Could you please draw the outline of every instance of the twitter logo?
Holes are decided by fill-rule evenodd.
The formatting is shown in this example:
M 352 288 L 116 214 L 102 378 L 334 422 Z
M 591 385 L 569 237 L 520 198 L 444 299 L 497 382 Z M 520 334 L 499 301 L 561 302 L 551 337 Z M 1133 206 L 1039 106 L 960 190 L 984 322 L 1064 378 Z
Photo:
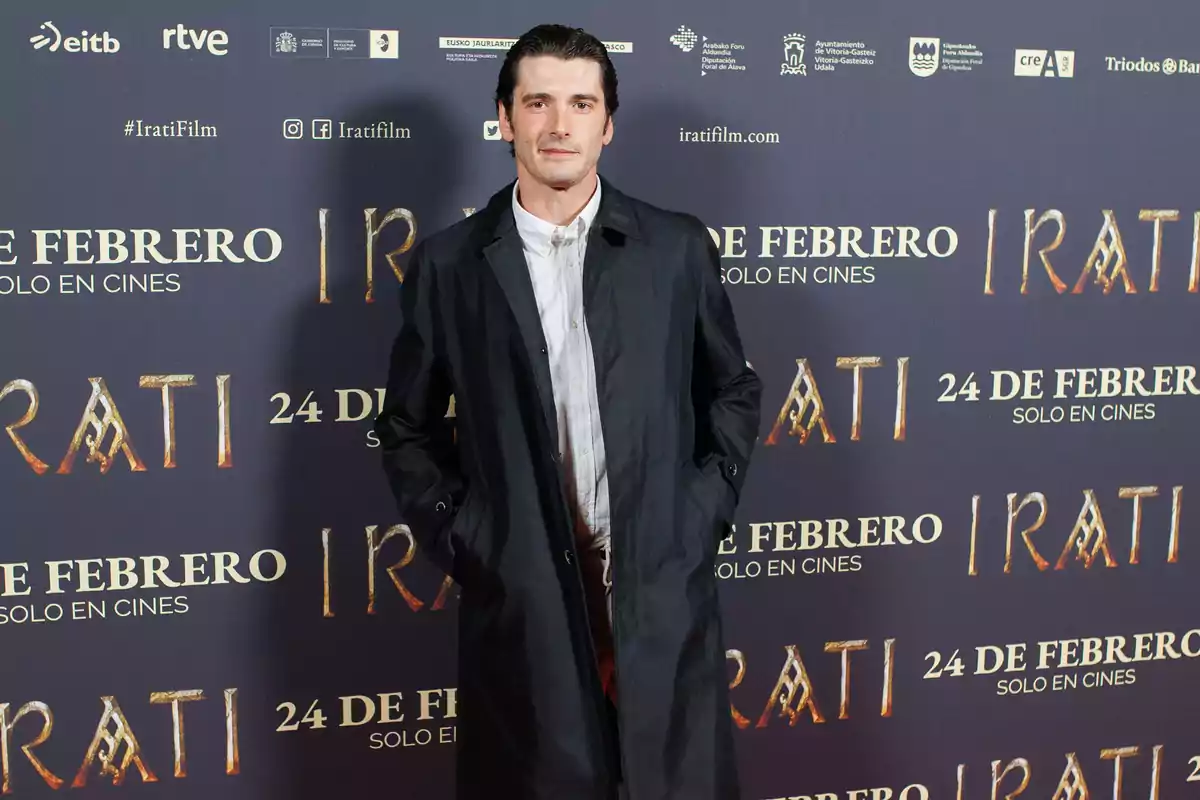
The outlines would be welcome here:
M 498 120 L 493 120 L 489 121 L 485 121 L 483 127 L 483 138 L 486 140 L 500 140 L 502 139 Z

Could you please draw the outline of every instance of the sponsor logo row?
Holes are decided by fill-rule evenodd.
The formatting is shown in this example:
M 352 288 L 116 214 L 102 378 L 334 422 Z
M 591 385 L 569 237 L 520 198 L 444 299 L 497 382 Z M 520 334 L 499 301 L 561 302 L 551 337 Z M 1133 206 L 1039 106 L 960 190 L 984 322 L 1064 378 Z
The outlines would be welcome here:
M 804 32 L 792 32 L 782 36 L 782 59 L 779 69 L 779 76 L 807 77 L 811 74 L 861 69 L 876 66 L 880 51 L 863 41 L 815 39 L 812 43 Z M 984 64 L 985 54 L 977 44 L 945 41 L 939 37 L 908 37 L 907 62 L 910 73 L 925 79 L 941 72 L 973 72 Z M 683 25 L 668 37 L 669 43 L 694 58 L 698 55 L 701 76 L 714 72 L 747 73 L 747 49 L 745 44 L 735 41 L 719 41 Z M 1074 78 L 1076 69 L 1075 50 L 1017 48 L 1012 52 L 1013 74 L 1019 77 Z M 1135 60 L 1121 56 L 1105 55 L 1103 61 L 1105 71 L 1168 75 L 1181 74 L 1200 74 L 1200 61 L 1169 57 L 1158 60 L 1139 57 Z
M 399 59 L 400 29 L 384 29 L 276 26 L 270 29 L 270 55 L 277 58 L 356 59 Z M 815 39 L 800 31 L 783 34 L 779 75 L 806 77 L 812 74 L 860 69 L 877 65 L 879 50 L 862 41 Z M 908 70 L 922 79 L 943 72 L 972 72 L 984 64 L 985 54 L 976 44 L 946 41 L 938 37 L 912 36 L 907 43 Z M 719 40 L 682 25 L 665 39 L 671 45 L 699 60 L 700 73 L 747 73 L 746 44 L 731 40 Z M 122 41 L 109 31 L 66 30 L 47 19 L 28 40 L 34 49 L 53 53 L 114 55 L 122 51 Z M 1074 78 L 1077 63 L 1075 50 L 1018 48 L 1013 51 L 1013 75 L 1021 77 Z M 225 30 L 192 27 L 179 23 L 161 29 L 161 49 L 219 56 L 229 54 L 230 36 Z M 1103 71 L 1148 75 L 1200 74 L 1200 61 L 1187 58 L 1103 55 Z M 476 61 L 496 58 L 516 41 L 512 38 L 440 36 L 437 42 L 449 61 Z M 633 41 L 604 42 L 611 54 L 633 53 Z
M 356 59 L 399 59 L 399 29 L 380 29 L 275 26 L 270 28 L 270 55 L 277 58 Z M 49 53 L 114 55 L 122 51 L 122 40 L 110 31 L 75 30 L 48 20 L 28 39 L 34 50 L 43 50 Z M 161 49 L 219 56 L 227 55 L 231 44 L 228 32 L 219 29 L 193 28 L 183 24 L 161 28 Z M 505 51 L 515 43 L 516 38 L 459 37 L 439 37 L 439 47 L 444 50 L 465 52 L 461 57 L 448 56 L 448 60 L 477 60 L 470 52 Z M 604 42 L 610 53 L 629 53 L 633 51 L 633 42 Z

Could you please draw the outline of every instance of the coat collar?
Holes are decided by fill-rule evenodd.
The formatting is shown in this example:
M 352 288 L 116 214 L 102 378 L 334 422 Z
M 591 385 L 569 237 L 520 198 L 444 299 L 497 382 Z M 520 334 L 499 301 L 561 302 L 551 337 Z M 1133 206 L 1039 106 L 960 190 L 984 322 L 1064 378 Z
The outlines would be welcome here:
M 564 242 L 585 239 L 597 214 L 603 194 L 602 185 L 598 182 L 587 204 L 571 222 L 565 225 L 557 225 L 540 218 L 526 210 L 520 203 L 519 180 L 514 188 L 511 206 L 516 222 L 516 226 L 526 249 L 544 257 L 549 255 L 556 241 Z
M 600 205 L 591 229 L 612 230 L 631 238 L 641 238 L 640 227 L 628 197 L 621 192 L 603 176 L 599 176 L 600 186 Z M 516 183 L 515 179 L 494 194 L 481 213 L 481 229 L 487 232 L 487 242 L 493 242 L 517 231 L 513 209 L 513 193 Z
M 511 309 L 525 347 L 546 425 L 547 438 L 558 452 L 556 413 L 546 341 L 521 239 L 513 212 L 514 181 L 493 195 L 485 209 L 477 213 L 483 256 L 491 267 Z M 589 231 L 583 278 L 584 307 L 602 291 L 605 273 L 617 263 L 624 248 L 614 245 L 608 232 L 612 231 L 625 238 L 641 238 L 641 232 L 630 200 L 601 177 L 600 205 Z

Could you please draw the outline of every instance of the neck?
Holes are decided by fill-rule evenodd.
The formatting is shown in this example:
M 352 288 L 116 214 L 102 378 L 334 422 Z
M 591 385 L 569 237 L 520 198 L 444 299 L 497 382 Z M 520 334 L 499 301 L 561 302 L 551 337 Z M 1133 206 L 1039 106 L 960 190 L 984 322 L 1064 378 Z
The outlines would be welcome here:
M 538 182 L 526 174 L 518 164 L 518 199 L 522 208 L 537 217 L 555 225 L 565 225 L 574 220 L 587 204 L 597 188 L 598 176 L 594 169 L 581 180 L 572 185 L 560 188 L 546 185 Z

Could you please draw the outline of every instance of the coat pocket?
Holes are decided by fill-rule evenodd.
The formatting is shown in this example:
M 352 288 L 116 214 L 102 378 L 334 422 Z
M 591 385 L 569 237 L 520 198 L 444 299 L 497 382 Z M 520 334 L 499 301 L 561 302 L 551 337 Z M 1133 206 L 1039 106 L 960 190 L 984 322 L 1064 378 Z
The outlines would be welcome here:
M 684 499 L 684 509 L 679 524 L 685 527 L 684 535 L 691 537 L 700 537 L 702 544 L 707 545 L 712 538 L 708 535 L 714 527 L 715 499 L 708 476 L 691 461 L 682 463 L 681 493 Z
M 480 512 L 482 504 L 477 491 L 469 489 L 464 499 L 450 524 L 447 535 L 450 539 L 453 550 L 457 553 L 463 551 L 474 552 L 476 547 L 480 525 L 484 515 Z
M 482 494 L 474 490 L 468 490 L 463 502 L 451 522 L 446 534 L 452 554 L 451 569 L 447 572 L 463 588 L 480 588 L 496 578 L 489 564 L 491 557 L 489 538 L 485 533 L 490 517 L 489 504 Z
M 688 518 L 684 522 L 704 537 L 702 543 L 706 549 L 728 536 L 728 526 L 732 521 L 731 503 L 733 491 L 720 472 L 720 462 L 711 456 L 699 467 L 689 460 L 683 464 L 684 492 L 692 506 L 693 513 L 700 515 L 695 519 Z

